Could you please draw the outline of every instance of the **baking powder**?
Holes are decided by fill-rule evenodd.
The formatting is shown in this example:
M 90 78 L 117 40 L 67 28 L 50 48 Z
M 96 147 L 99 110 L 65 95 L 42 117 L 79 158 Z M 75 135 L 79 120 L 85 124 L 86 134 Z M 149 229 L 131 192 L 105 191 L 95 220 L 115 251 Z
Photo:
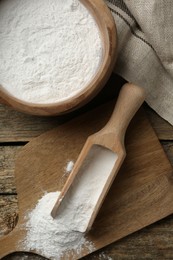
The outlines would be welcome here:
M 57 217 L 53 219 L 50 213 L 59 195 L 59 192 L 46 193 L 38 202 L 35 208 L 32 212 L 30 212 L 26 226 L 27 230 L 27 235 L 24 242 L 26 250 L 34 250 L 47 257 L 58 259 L 65 253 L 65 259 L 74 259 L 70 252 L 74 249 L 75 255 L 79 257 L 82 252 L 83 247 L 87 248 L 88 252 L 94 251 L 94 244 L 86 238 L 84 233 L 86 226 L 105 184 L 108 179 L 117 159 L 117 154 L 103 147 L 95 145 L 91 149 L 86 158 L 77 178 L 74 183 L 71 190 L 64 199 L 63 206 L 59 209 Z
M 53 207 L 60 193 L 58 192 L 51 192 L 44 195 L 38 202 L 36 206 L 33 210 L 28 216 L 28 220 L 26 226 L 27 230 L 28 230 L 26 238 L 24 242 L 25 251 L 30 250 L 36 250 L 36 252 L 41 254 L 49 258 L 60 259 L 64 252 L 67 260 L 70 259 L 70 260 L 75 259 L 70 251 L 74 250 L 79 257 L 84 245 L 89 251 L 93 251 L 94 245 L 85 238 L 83 233 L 74 231 L 72 229 L 73 223 L 71 223 L 69 219 L 70 219 L 68 214 L 57 218 L 58 219 L 53 219 L 50 214 Z
M 102 193 L 104 187 L 109 178 L 110 175 L 117 160 L 117 154 L 106 148 L 98 145 L 93 145 L 82 164 L 72 184 L 69 192 L 65 196 L 58 210 L 58 218 L 64 215 L 68 215 L 70 225 L 73 230 L 81 232 L 85 232 L 86 230 L 95 207 Z
M 65 170 L 67 174 L 71 172 L 73 168 L 74 164 L 74 162 L 72 161 L 68 161 L 67 165 L 66 166 Z
M 87 9 L 77 0 L 6 0 L 0 1 L 0 84 L 14 96 L 25 101 L 37 103 L 52 103 L 65 100 L 78 93 L 90 82 L 98 70 L 102 57 L 102 45 L 99 30 L 93 18 Z

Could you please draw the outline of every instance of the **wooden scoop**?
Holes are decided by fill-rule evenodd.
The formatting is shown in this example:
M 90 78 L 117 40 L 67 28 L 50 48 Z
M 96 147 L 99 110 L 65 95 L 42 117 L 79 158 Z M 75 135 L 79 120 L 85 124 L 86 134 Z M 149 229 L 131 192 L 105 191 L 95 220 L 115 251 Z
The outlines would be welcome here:
M 80 223 L 79 227 L 76 227 L 76 231 L 84 232 L 89 231 L 103 202 L 104 199 L 113 181 L 119 170 L 126 155 L 124 144 L 124 138 L 127 127 L 130 121 L 137 111 L 143 102 L 145 98 L 144 90 L 141 88 L 132 84 L 127 83 L 122 87 L 114 110 L 110 119 L 104 128 L 103 128 L 98 132 L 88 137 L 88 138 L 74 166 L 72 171 L 63 188 L 51 212 L 52 217 L 54 218 L 71 205 L 73 206 L 73 201 L 77 198 L 81 197 L 81 211 L 84 209 L 84 216 L 82 224 Z M 92 186 L 88 194 L 88 199 L 83 201 L 82 202 L 82 197 L 86 196 L 86 192 L 93 183 L 95 183 L 94 190 Z M 89 207 L 87 204 L 89 199 L 90 201 Z

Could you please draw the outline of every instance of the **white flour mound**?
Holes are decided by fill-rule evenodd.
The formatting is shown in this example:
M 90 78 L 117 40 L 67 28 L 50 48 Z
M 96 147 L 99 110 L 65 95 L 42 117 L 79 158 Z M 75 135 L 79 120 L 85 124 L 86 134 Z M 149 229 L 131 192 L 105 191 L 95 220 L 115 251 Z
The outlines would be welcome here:
M 92 243 L 85 238 L 83 233 L 74 231 L 72 230 L 73 224 L 69 220 L 69 215 L 64 215 L 59 218 L 53 219 L 50 214 L 51 211 L 60 193 L 58 192 L 51 192 L 44 195 L 38 202 L 36 206 L 30 214 L 29 213 L 28 220 L 26 226 L 28 231 L 26 238 L 24 242 L 26 250 L 35 250 L 46 257 L 55 259 L 59 259 L 65 251 L 66 259 L 73 259 L 73 255 L 68 255 L 68 251 L 73 249 L 79 256 L 83 246 L 87 247 L 90 252 L 94 247 Z
M 2 0 L 0 3 L 0 84 L 14 96 L 25 101 L 36 103 L 53 103 L 59 101 L 65 100 L 81 91 L 91 80 L 99 68 L 102 56 L 102 45 L 99 30 L 93 18 L 87 9 L 77 0 Z
M 34 210 L 29 214 L 26 226 L 28 230 L 25 244 L 26 250 L 35 250 L 47 257 L 53 257 L 57 260 L 64 252 L 66 259 L 73 259 L 73 257 L 68 253 L 73 249 L 76 255 L 80 256 L 83 247 L 87 248 L 88 252 L 93 251 L 94 247 L 93 243 L 86 238 L 85 235 L 92 213 L 107 182 L 117 159 L 117 155 L 108 149 L 95 144 L 87 155 L 80 168 L 76 178 L 74 180 L 69 191 L 64 198 L 63 202 L 60 207 L 56 218 L 54 220 L 51 216 L 51 211 L 60 193 L 58 192 L 47 193 L 39 200 Z

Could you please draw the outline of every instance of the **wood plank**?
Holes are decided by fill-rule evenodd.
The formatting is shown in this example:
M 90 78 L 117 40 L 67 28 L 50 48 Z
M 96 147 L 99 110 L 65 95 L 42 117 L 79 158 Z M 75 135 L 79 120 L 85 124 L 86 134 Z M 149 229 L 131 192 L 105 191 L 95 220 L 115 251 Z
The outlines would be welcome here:
M 0 198 L 0 236 L 2 236 L 10 232 L 15 226 L 17 222 L 18 216 L 18 210 L 17 199 L 17 195 L 1 195 Z
M 0 193 L 3 194 L 12 194 L 16 192 L 16 188 L 15 183 L 14 176 L 15 158 L 20 151 L 22 147 L 23 146 L 3 146 L 1 147 L 0 148 Z M 167 153 L 168 158 L 172 165 L 173 167 L 173 141 L 169 141 L 169 142 L 162 141 L 161 143 L 163 148 L 164 148 L 166 155 Z
M 15 111 L 8 107 L 4 105 L 0 104 L 0 123 L 1 127 L 0 136 L 0 142 L 28 141 L 35 137 L 36 137 L 45 132 L 58 126 L 74 117 L 78 113 L 72 113 L 68 115 L 53 117 L 40 117 L 28 115 Z M 173 140 L 173 127 L 167 122 L 160 117 L 149 107 L 145 106 L 145 110 L 150 121 L 157 135 L 160 140 Z M 80 115 L 81 110 L 77 111 Z
M 136 260 L 141 259 L 172 259 L 173 245 L 172 241 L 173 223 L 173 217 L 171 216 L 161 221 L 156 223 L 117 242 L 92 255 L 85 258 L 89 260 L 96 259 L 108 259 L 109 255 L 113 259 L 132 259 Z M 3 142 L 26 141 L 30 140 L 34 137 L 56 126 L 69 119 L 69 115 L 66 120 L 59 118 L 42 118 L 25 115 L 0 105 L 0 123 L 1 127 L 0 136 L 0 141 Z M 0 234 L 3 233 L 10 232 L 12 224 L 8 223 L 15 223 L 11 219 L 9 222 L 10 217 L 4 217 L 3 214 L 4 211 L 15 219 L 17 211 L 17 201 L 14 196 L 5 196 L 0 195 Z M 147 114 L 159 138 L 163 140 L 173 140 L 173 128 L 167 122 L 162 119 L 153 111 L 149 108 L 147 108 Z M 12 169 L 13 163 L 9 164 L 8 175 L 11 170 L 11 177 L 3 183 L 7 185 L 4 190 L 4 193 L 8 192 L 9 194 L 15 192 L 14 173 Z M 173 147 L 172 142 L 161 142 L 172 164 L 173 166 Z M 36 259 L 40 260 L 45 258 L 42 257 L 34 258 L 34 256 L 28 256 L 28 254 L 24 254 L 23 257 L 29 259 Z M 21 254 L 16 252 L 16 257 L 10 258 L 8 255 L 8 259 L 15 260 L 21 259 Z M 6 157 L 10 156 L 6 160 L 10 159 L 11 154 L 15 151 L 6 151 Z M 1 167 L 1 157 L 0 159 L 0 169 Z M 3 206 L 5 197 L 5 207 Z M 103 258 L 105 253 L 107 258 Z M 0 186 L 1 184 L 1 178 L 0 180 Z
M 141 110 L 133 121 L 127 135 L 127 141 L 126 146 L 128 154 L 127 158 L 108 195 L 89 236 L 96 246 L 97 249 L 116 240 L 168 215 L 173 212 L 172 201 L 173 192 L 172 185 L 172 170 L 150 125 Z M 20 222 L 10 238 L 1 240 L 2 246 L 2 254 L 8 252 L 9 247 L 17 246 L 16 250 L 22 250 L 22 244 L 16 243 L 17 235 L 20 241 L 25 235 L 24 226 L 25 220 L 25 212 L 33 208 L 40 197 L 46 191 L 51 191 L 61 189 L 63 184 L 61 177 L 65 174 L 62 170 L 64 166 L 64 161 L 71 159 L 75 161 L 88 135 L 94 132 L 104 125 L 108 118 L 109 112 L 104 106 L 101 113 L 98 111 L 93 111 L 84 117 L 79 118 L 72 122 L 57 128 L 52 131 L 32 140 L 29 144 L 27 144 L 18 158 L 16 168 L 16 181 L 20 206 Z M 99 114 L 103 117 L 95 116 Z M 59 154 L 56 158 L 54 154 Z M 10 251 L 15 249 L 10 247 Z
M 166 153 L 168 158 L 172 165 L 173 167 L 173 141 L 171 142 L 161 142 L 162 145 L 164 150 L 165 150 L 165 154 Z
M 167 121 L 163 119 L 153 110 L 147 105 L 145 103 L 145 111 L 151 124 L 157 135 L 160 140 L 173 140 L 173 126 L 167 122 Z
M 16 154 L 20 151 L 21 147 L 22 146 L 6 146 L 4 147 L 0 147 L 0 159 L 1 163 L 0 168 L 0 193 L 12 193 L 16 192 L 16 188 L 14 180 L 14 161 Z M 173 142 L 162 142 L 164 148 L 173 166 Z M 4 226 L 5 227 L 5 231 L 8 225 L 9 224 L 5 222 L 9 219 L 2 218 L 3 212 L 5 212 L 3 207 L 2 206 L 2 201 L 1 201 L 0 206 L 1 204 L 0 211 L 0 230 L 4 230 Z M 6 199 L 6 207 L 8 210 L 9 216 L 13 217 L 13 213 L 14 207 L 12 204 L 13 201 L 10 200 L 11 195 L 7 201 Z M 4 196 L 0 196 L 0 200 L 4 200 Z M 15 207 L 17 210 L 17 203 L 15 200 Z
M 21 148 L 21 146 L 0 146 L 0 194 L 13 193 L 17 192 L 16 191 L 16 189 L 14 177 L 14 172 L 16 155 L 17 155 Z
M 10 108 L 4 105 L 0 104 L 0 123 L 1 127 L 0 136 L 0 142 L 7 142 L 24 141 L 28 141 L 44 132 L 53 128 L 63 123 L 64 119 L 61 117 L 40 117 L 28 115 L 21 113 Z
M 172 234 L 173 230 L 173 215 L 172 215 L 139 231 L 130 235 L 130 236 L 124 238 L 104 248 L 100 251 L 94 253 L 88 256 L 83 258 L 83 260 L 94 260 L 104 259 L 111 260 L 115 259 L 122 260 L 127 260 L 131 259 L 136 260 L 143 260 L 150 259 L 154 260 L 173 259 L 173 238 Z
M 171 259 L 173 247 L 173 239 L 172 235 L 173 225 L 173 215 L 167 218 L 131 235 L 128 237 L 124 238 L 117 242 L 112 244 L 97 252 L 83 259 L 89 260 L 96 259 L 117 259 L 121 260 L 130 258 L 135 260 L 148 258 L 149 259 Z M 14 226 L 17 216 L 18 209 L 17 204 L 17 196 L 4 196 L 0 195 L 0 225 L 1 235 L 5 234 L 11 231 Z M 18 260 L 22 258 L 27 257 L 28 259 L 43 260 L 44 258 L 40 256 L 35 256 L 30 254 L 24 253 L 16 253 L 7 259 L 11 260 Z M 166 151 L 170 151 L 171 157 L 169 158 L 173 158 L 173 144 L 170 142 L 164 143 L 164 147 Z M 10 146 L 8 155 L 15 153 L 15 149 Z M 141 257 L 141 251 L 143 252 Z

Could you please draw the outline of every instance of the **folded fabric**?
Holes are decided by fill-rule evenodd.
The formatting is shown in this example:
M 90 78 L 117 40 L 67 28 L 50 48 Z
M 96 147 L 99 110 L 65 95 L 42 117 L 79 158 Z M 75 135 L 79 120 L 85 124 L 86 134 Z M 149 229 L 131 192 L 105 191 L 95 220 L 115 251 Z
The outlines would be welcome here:
M 159 115 L 173 125 L 173 31 L 172 27 L 173 19 L 173 0 L 152 0 L 148 1 L 142 0 L 134 1 L 124 0 L 105 0 L 112 13 L 116 23 L 118 38 L 118 53 L 116 65 L 114 71 L 128 81 L 132 82 L 146 89 L 147 96 L 146 101 Z

